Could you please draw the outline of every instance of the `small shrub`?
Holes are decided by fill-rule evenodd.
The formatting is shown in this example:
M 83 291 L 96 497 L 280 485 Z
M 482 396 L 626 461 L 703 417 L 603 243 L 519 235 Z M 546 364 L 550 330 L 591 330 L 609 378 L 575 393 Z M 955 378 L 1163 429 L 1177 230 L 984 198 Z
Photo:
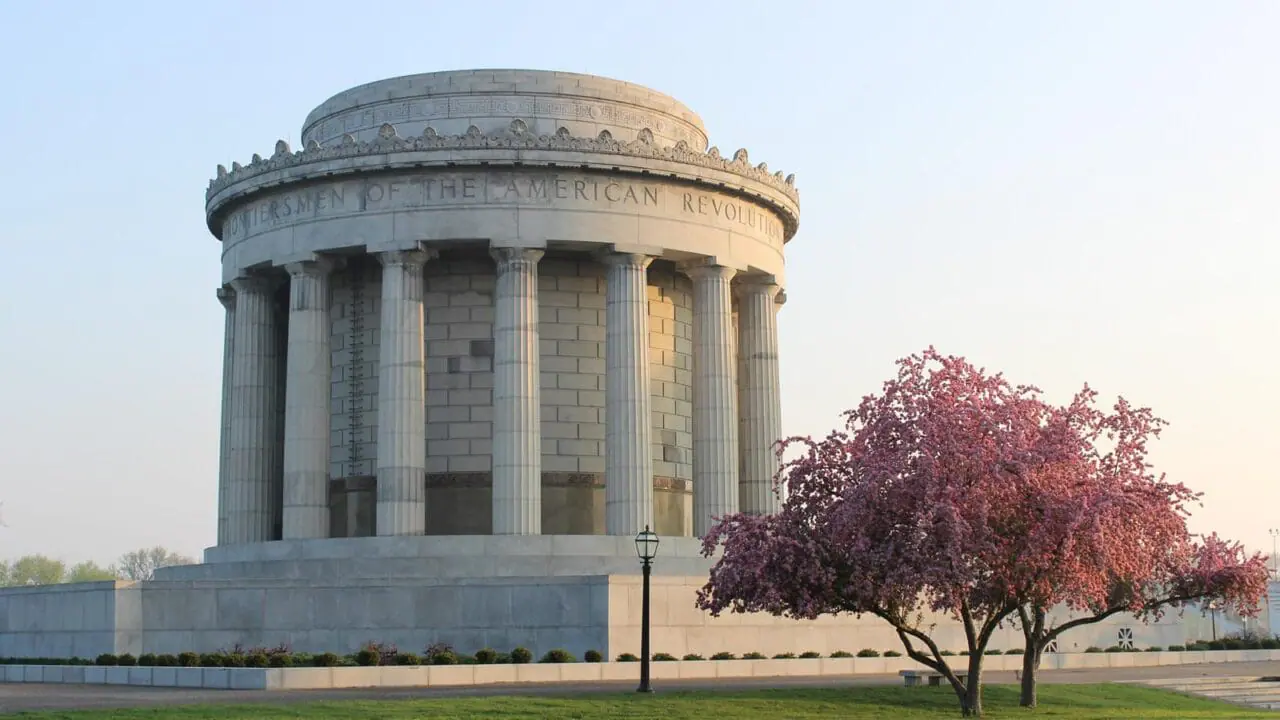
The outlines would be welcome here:
M 511 652 L 511 662 L 515 664 L 527 664 L 532 662 L 533 656 L 531 651 L 523 647 L 516 647 Z
M 1120 646 L 1116 645 L 1106 647 L 1104 651 L 1106 653 L 1116 653 L 1123 652 L 1123 650 Z
M 794 659 L 796 654 L 788 652 L 786 653 L 781 653 L 773 655 L 773 659 Z
M 457 656 L 457 664 L 464 665 L 473 665 L 478 664 L 474 656 L 469 654 L 461 654 Z
M 266 652 L 256 651 L 245 656 L 244 666 L 252 668 L 266 668 L 270 666 L 270 657 Z
M 730 652 L 717 652 L 711 656 L 711 659 L 720 661 L 727 660 L 733 660 L 737 659 L 735 654 Z
M 495 664 L 511 664 L 513 661 L 510 653 L 502 652 L 498 652 L 495 658 Z
M 276 668 L 282 668 L 293 667 L 295 663 L 295 659 L 293 653 L 272 653 L 267 655 L 269 667 Z
M 753 652 L 744 653 L 741 659 L 748 660 L 759 660 L 766 659 L 766 655 L 755 651 L 751 651 Z
M 675 656 L 668 653 L 656 653 L 652 655 L 652 660 L 656 662 L 668 662 L 676 660 Z
M 603 656 L 598 650 L 587 650 L 584 654 L 583 658 L 584 662 L 591 663 L 598 663 L 603 661 Z
M 156 666 L 157 655 L 151 653 L 143 653 L 137 659 L 137 666 L 152 667 Z
M 983 654 L 989 656 L 996 655 L 1000 655 L 1004 654 L 1002 650 L 998 649 L 986 649 Z
M 873 658 L 880 657 L 880 652 L 873 649 L 865 648 L 858 651 L 856 655 L 860 658 Z
M 831 653 L 829 657 L 834 659 L 845 658 L 850 658 L 854 657 L 853 654 L 842 650 L 838 650 Z
M 234 649 L 233 651 L 221 654 L 222 664 L 225 667 L 245 667 L 247 656 L 242 652 Z
M 798 658 L 805 659 L 816 659 L 821 657 L 820 653 L 813 651 L 805 651 L 800 654 Z
M 128 653 L 118 655 L 118 665 L 123 666 L 136 666 L 138 663 L 136 657 Z
M 183 667 L 196 667 L 201 665 L 200 655 L 194 652 L 188 651 L 179 654 L 177 658 L 178 664 Z
M 1087 653 L 1100 653 L 1104 651 L 1096 646 L 1088 646 L 1084 652 Z
M 115 654 L 108 653 L 98 655 L 94 663 L 99 666 L 115 666 L 119 664 L 119 659 Z
M 491 648 L 483 648 L 475 652 L 476 664 L 494 664 L 497 660 L 498 653 Z
M 949 650 L 941 650 L 939 653 L 940 656 L 955 656 L 956 652 Z
M 1267 649 L 1271 650 L 1276 649 L 1280 649 L 1280 640 L 1273 637 L 1271 638 L 1265 638 L 1260 641 L 1262 649 Z
M 395 665 L 404 666 L 416 666 L 421 664 L 421 659 L 416 653 L 408 652 L 400 652 L 395 656 L 394 663 Z
M 172 654 L 158 654 L 155 659 L 155 665 L 158 667 L 176 667 L 179 663 L 178 657 Z M 75 665 L 79 663 L 71 663 Z
M 617 662 L 639 662 L 639 657 L 631 653 L 623 653 L 618 655 L 616 659 Z
M 888 650 L 883 653 L 883 657 L 891 658 L 902 657 L 902 652 L 895 650 Z
M 447 643 L 437 642 L 427 647 L 421 657 L 423 663 L 429 665 L 454 665 L 459 664 L 459 656 L 451 645 Z
M 552 664 L 572 663 L 576 662 L 576 658 L 566 650 L 557 648 L 550 650 L 540 659 L 539 663 Z
M 335 667 L 341 665 L 341 658 L 332 652 L 325 652 L 313 656 L 312 663 L 315 667 Z
M 970 654 L 968 650 L 964 650 L 959 653 L 960 657 L 961 656 L 967 657 Z
M 1024 648 L 1012 648 L 1008 650 L 1003 654 L 1010 655 L 1023 655 L 1025 652 Z
M 1224 641 L 1220 640 L 1215 640 L 1207 642 L 1207 649 L 1212 651 L 1216 651 L 1225 650 L 1226 648 Z
M 682 660 L 687 661 L 702 661 L 706 659 L 703 656 L 693 653 L 683 655 Z
M 1182 652 L 1186 650 L 1185 646 L 1181 645 L 1170 645 L 1168 648 L 1169 651 L 1174 652 Z
M 1145 652 L 1162 652 L 1163 648 L 1159 646 L 1153 646 L 1146 648 Z
M 1236 638 L 1224 638 L 1221 642 L 1224 650 L 1241 650 L 1246 649 L 1246 643 L 1240 639 Z

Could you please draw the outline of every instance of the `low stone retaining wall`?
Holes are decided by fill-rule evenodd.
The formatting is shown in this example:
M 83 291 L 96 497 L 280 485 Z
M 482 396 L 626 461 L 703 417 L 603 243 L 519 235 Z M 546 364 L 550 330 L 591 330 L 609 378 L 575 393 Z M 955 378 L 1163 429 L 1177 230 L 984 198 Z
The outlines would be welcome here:
M 522 683 L 626 681 L 638 679 L 639 664 L 634 662 L 595 663 L 353 667 L 245 668 L 127 667 L 23 665 L 0 666 L 3 682 L 123 685 L 211 689 L 290 690 L 383 687 L 446 687 Z M 654 680 L 802 676 L 843 676 L 861 674 L 890 674 L 922 666 L 906 658 L 840 658 L 654 662 L 651 666 Z M 1041 669 L 1119 668 L 1229 662 L 1250 662 L 1280 660 L 1280 650 L 1099 653 L 1070 653 L 1045 655 Z M 987 656 L 984 671 L 1021 670 L 1021 655 Z

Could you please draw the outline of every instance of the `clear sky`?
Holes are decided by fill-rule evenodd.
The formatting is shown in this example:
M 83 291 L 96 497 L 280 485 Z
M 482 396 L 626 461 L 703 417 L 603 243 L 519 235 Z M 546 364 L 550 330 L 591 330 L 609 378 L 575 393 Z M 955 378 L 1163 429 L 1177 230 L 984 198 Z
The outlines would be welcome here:
M 820 434 L 892 373 L 894 359 L 932 344 L 1066 398 L 1083 383 L 1154 408 L 1172 424 L 1155 450 L 1158 467 L 1206 494 L 1192 526 L 1217 530 L 1269 552 L 1280 499 L 1277 356 L 1280 352 L 1280 4 L 1265 1 L 985 2 L 487 2 L 481 3 L 85 2 L 8 3 L 0 17 L 0 136 L 5 144 L 0 174 L 0 496 L 7 528 L 0 528 L 0 558 L 36 552 L 105 562 L 134 547 L 159 543 L 193 555 L 214 541 L 223 310 L 216 301 L 220 250 L 203 223 L 204 190 L 217 165 L 269 153 L 278 137 L 297 142 L 302 119 L 315 105 L 349 86 L 401 74 L 483 66 L 581 71 L 641 83 L 677 97 L 701 114 L 715 145 L 796 174 L 802 194 L 802 229 L 788 247 L 789 301 L 781 315 L 785 431 Z

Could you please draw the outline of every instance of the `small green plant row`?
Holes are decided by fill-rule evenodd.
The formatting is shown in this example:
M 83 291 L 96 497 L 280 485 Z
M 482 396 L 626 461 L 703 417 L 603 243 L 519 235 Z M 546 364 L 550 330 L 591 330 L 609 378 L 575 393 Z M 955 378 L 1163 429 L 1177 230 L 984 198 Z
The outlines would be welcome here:
M 291 652 L 288 646 L 245 648 L 237 645 L 230 649 L 207 653 L 186 652 L 178 654 L 103 654 L 94 659 L 78 658 L 34 658 L 0 657 L 0 665 L 73 665 L 183 667 L 236 667 L 269 668 L 297 667 L 458 665 L 489 664 L 528 664 L 534 661 L 532 651 L 519 646 L 506 653 L 486 647 L 471 654 L 458 653 L 449 644 L 439 643 L 427 647 L 421 654 L 397 650 L 395 645 L 370 642 L 353 654 Z M 1212 641 L 1193 641 L 1185 645 L 1169 645 L 1170 652 L 1266 649 L 1280 649 L 1280 638 L 1226 638 Z M 693 653 L 679 657 L 666 653 L 656 653 L 651 656 L 652 661 L 761 660 L 770 657 L 758 652 L 748 652 L 739 656 L 729 652 L 719 652 L 707 657 Z M 897 658 L 904 654 L 896 650 L 879 651 L 865 648 L 854 653 L 838 650 L 829 654 L 828 658 Z M 1105 647 L 1089 646 L 1084 653 L 1159 652 L 1166 649 L 1158 646 L 1143 648 L 1114 646 Z M 552 649 L 539 658 L 538 663 L 575 663 L 579 660 L 565 649 Z M 773 654 L 772 659 L 816 659 L 824 656 L 814 650 L 800 653 Z M 984 655 L 1023 655 L 1024 648 L 988 649 Z M 603 662 L 603 657 L 597 650 L 587 650 L 581 661 L 590 663 Z M 622 653 L 615 659 L 620 662 L 636 662 L 640 659 L 632 653 Z M 967 656 L 969 652 L 942 650 L 942 656 Z

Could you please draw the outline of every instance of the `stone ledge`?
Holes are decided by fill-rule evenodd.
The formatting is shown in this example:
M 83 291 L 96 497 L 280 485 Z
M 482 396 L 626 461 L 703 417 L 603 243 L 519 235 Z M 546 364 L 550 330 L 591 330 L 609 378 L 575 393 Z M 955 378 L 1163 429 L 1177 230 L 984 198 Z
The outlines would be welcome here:
M 456 687 L 494 684 L 621 681 L 638 679 L 639 663 L 608 662 L 557 664 L 354 667 L 261 669 L 253 668 L 185 668 L 12 665 L 0 665 L 0 681 L 11 683 L 93 684 L 212 689 L 269 690 L 335 689 L 373 687 Z M 654 680 L 806 676 L 841 676 L 864 674 L 890 674 L 923 667 L 905 657 L 841 658 L 654 662 L 651 666 Z M 1120 667 L 1163 666 L 1210 663 L 1280 661 L 1280 650 L 1245 650 L 1241 651 L 1216 651 L 1052 654 L 1044 656 L 1042 670 Z M 986 657 L 983 669 L 993 671 L 1021 670 L 1022 656 L 1004 655 Z

